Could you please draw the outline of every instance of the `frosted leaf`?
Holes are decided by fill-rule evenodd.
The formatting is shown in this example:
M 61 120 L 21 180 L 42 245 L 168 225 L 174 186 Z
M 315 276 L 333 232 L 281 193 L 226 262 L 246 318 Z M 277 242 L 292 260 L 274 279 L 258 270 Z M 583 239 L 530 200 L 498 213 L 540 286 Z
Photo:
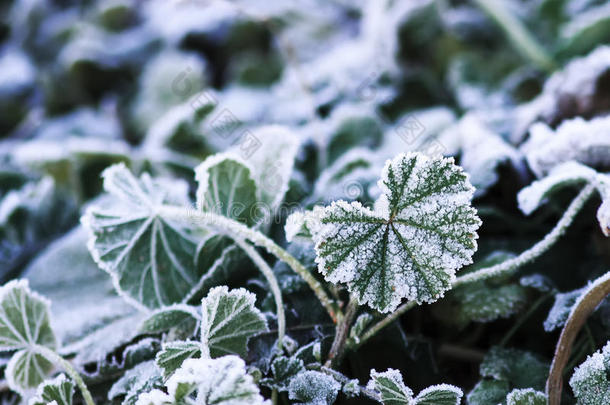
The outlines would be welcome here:
M 372 322 L 373 316 L 367 313 L 363 313 L 357 317 L 354 323 L 350 329 L 349 336 L 350 341 L 354 342 L 355 344 L 359 344 L 361 337 L 365 331 L 366 327 Z
M 293 378 L 300 373 L 305 371 L 305 365 L 301 359 L 294 357 L 289 357 L 281 356 L 273 360 L 271 365 L 272 379 L 265 379 L 261 383 L 271 388 L 276 389 L 280 392 L 288 391 L 289 385 Z
M 166 383 L 168 395 L 159 390 L 155 390 L 140 396 L 136 405 L 152 405 L 189 403 L 194 400 L 196 405 L 210 405 L 214 404 L 223 405 L 268 405 L 268 401 L 265 402 L 251 376 L 247 374 L 244 361 L 235 356 L 226 356 L 215 359 L 188 359 L 183 364 Z
M 434 302 L 450 288 L 457 269 L 472 262 L 472 256 L 476 249 L 477 230 L 480 225 L 480 221 L 470 203 L 474 191 L 463 171 L 449 158 L 428 158 L 420 154 L 414 153 L 406 155 L 402 154 L 387 162 L 378 185 L 383 193 L 376 203 L 374 210 L 364 207 L 359 203 L 335 202 L 325 208 L 316 207 L 313 215 L 320 225 L 313 231 L 319 270 L 329 282 L 347 284 L 349 290 L 356 295 L 361 304 L 367 304 L 381 312 L 392 312 L 403 298 L 420 302 Z
M 460 389 L 452 385 L 446 384 L 441 384 L 432 386 L 431 386 L 421 391 L 414 400 L 414 405 L 460 405 L 463 393 Z
M 74 390 L 74 385 L 64 374 L 60 374 L 59 376 L 51 380 L 47 380 L 40 384 L 36 392 L 36 396 L 29 401 L 29 405 L 46 405 L 54 402 L 57 405 L 72 405 L 72 402 Z
M 202 211 L 216 213 L 244 223 L 251 226 L 258 222 L 261 213 L 257 206 L 260 197 L 257 185 L 253 179 L 252 170 L 245 162 L 238 158 L 223 154 L 219 154 L 209 157 L 195 169 L 195 177 L 198 183 L 197 196 L 197 208 Z
M 506 399 L 507 405 L 547 405 L 547 397 L 543 392 L 537 391 L 531 388 L 525 389 L 516 389 L 509 393 Z
M 307 213 L 298 211 L 289 215 L 286 220 L 285 229 L 285 236 L 287 241 L 290 242 L 300 239 L 307 239 L 311 238 L 311 234 L 307 227 Z
M 577 400 L 577 405 L 602 405 L 610 403 L 610 382 L 607 375 L 610 371 L 610 342 L 605 345 L 603 349 L 590 356 L 579 366 L 574 371 L 569 383 Z
M 381 402 L 385 405 L 411 405 L 414 398 L 413 391 L 404 384 L 402 376 L 399 370 L 389 369 L 384 372 L 378 372 L 372 369 L 370 374 L 371 378 L 367 385 L 367 389 L 377 391 L 380 395 Z
M 597 218 L 601 229 L 603 233 L 606 237 L 610 236 L 610 176 L 606 174 L 607 175 L 603 175 L 599 174 L 597 178 L 597 183 L 596 183 L 598 191 L 602 199 L 602 203 L 598 209 L 597 214 Z
M 499 135 L 487 128 L 481 120 L 475 114 L 469 114 L 460 120 L 459 125 L 459 130 L 461 141 L 461 148 L 462 154 L 460 160 L 461 165 L 470 176 L 470 181 L 476 189 L 475 196 L 483 194 L 486 189 L 494 185 L 500 177 L 496 171 L 499 165 L 503 163 L 512 161 L 516 165 L 521 156 L 514 147 L 503 140 Z
M 162 350 L 157 353 L 155 360 L 156 364 L 163 372 L 163 376 L 166 378 L 170 376 L 179 368 L 180 368 L 186 359 L 200 356 L 202 351 L 201 343 L 189 341 L 178 341 L 174 342 L 165 343 Z
M 222 286 L 212 289 L 202 303 L 201 339 L 204 346 L 208 348 L 210 357 L 216 357 L 227 354 L 237 354 L 245 358 L 247 351 L 247 343 L 250 338 L 268 330 L 267 322 L 264 316 L 255 306 L 255 295 L 242 288 L 229 291 L 228 287 Z
M 546 379 L 548 375 L 549 365 L 541 360 L 530 352 L 513 349 L 508 349 L 497 347 L 492 347 L 486 355 L 480 366 L 480 374 L 484 377 L 490 377 L 502 381 L 506 381 L 516 388 L 527 388 L 544 389 Z
M 186 338 L 195 334 L 199 326 L 200 320 L 200 315 L 196 308 L 182 304 L 176 304 L 171 306 L 162 308 L 155 311 L 146 318 L 142 323 L 139 328 L 140 333 L 149 334 L 156 334 L 171 331 L 173 336 L 177 336 L 181 338 Z
M 126 298 L 138 305 L 150 308 L 156 308 L 180 302 L 187 298 L 202 276 L 202 270 L 195 264 L 199 228 L 193 229 L 187 224 L 172 221 L 159 213 L 157 207 L 162 203 L 187 206 L 188 202 L 186 183 L 175 182 L 170 186 L 167 182 L 153 181 L 146 173 L 138 180 L 122 163 L 106 169 L 103 174 L 105 190 L 118 199 L 118 203 L 110 207 L 91 206 L 81 220 L 90 233 L 88 248 L 97 264 L 112 276 L 116 289 Z
M 35 346 L 40 345 L 54 350 L 57 345 L 57 340 L 50 324 L 49 303 L 46 299 L 30 291 L 27 280 L 13 280 L 0 288 L 0 351 L 12 351 L 17 350 L 12 356 L 8 363 L 5 374 L 9 387 L 14 391 L 22 393 L 34 388 L 44 381 L 53 368 L 52 364 L 44 357 L 36 353 Z
M 499 404 L 503 402 L 510 390 L 508 382 L 488 379 L 485 379 L 478 382 L 473 389 L 467 396 L 467 405 L 482 405 Z
M 334 402 L 342 385 L 329 375 L 316 371 L 311 370 L 300 373 L 291 380 L 289 387 L 289 398 L 299 404 L 306 405 L 332 405 Z
M 610 116 L 603 116 L 587 121 L 581 118 L 576 118 L 563 121 L 559 127 L 554 131 L 544 124 L 540 123 L 533 125 L 530 130 L 530 139 L 522 145 L 522 150 L 526 156 L 528 164 L 534 173 L 540 178 L 562 163 L 573 160 L 588 166 L 605 168 L 610 167 Z
M 553 305 L 547 317 L 544 322 L 544 327 L 545 331 L 550 332 L 561 327 L 565 324 L 574 305 L 586 289 L 582 288 L 577 290 L 565 293 L 557 293 L 554 298 L 555 300 Z
M 123 397 L 122 405 L 134 405 L 140 395 L 153 389 L 162 387 L 162 379 L 159 370 L 156 366 L 154 361 L 150 360 L 139 364 L 133 368 L 125 372 L 123 376 L 114 383 L 110 389 L 107 396 L 108 400 L 111 401 L 118 399 L 119 397 Z

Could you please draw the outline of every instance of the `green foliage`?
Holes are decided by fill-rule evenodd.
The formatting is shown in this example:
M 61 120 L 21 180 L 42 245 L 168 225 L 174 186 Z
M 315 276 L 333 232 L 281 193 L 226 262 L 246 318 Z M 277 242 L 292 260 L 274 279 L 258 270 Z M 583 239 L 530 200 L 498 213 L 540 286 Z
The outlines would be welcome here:
M 46 405 L 50 403 L 54 403 L 57 405 L 72 405 L 73 400 L 74 386 L 72 382 L 67 379 L 65 375 L 62 374 L 52 380 L 46 380 L 38 386 L 36 397 L 33 398 L 30 403 L 32 405 Z
M 610 402 L 610 381 L 608 378 L 608 373 L 610 369 L 610 344 L 606 344 L 601 350 L 591 355 L 579 366 L 575 370 L 569 382 L 579 405 L 600 405 Z

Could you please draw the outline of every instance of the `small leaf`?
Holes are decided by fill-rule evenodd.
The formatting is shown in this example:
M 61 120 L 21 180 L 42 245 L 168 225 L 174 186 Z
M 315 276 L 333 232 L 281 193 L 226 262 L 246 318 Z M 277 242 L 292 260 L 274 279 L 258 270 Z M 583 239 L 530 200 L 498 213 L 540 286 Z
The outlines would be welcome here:
M 390 369 L 384 372 L 376 372 L 375 370 L 371 370 L 371 379 L 367 385 L 368 389 L 377 391 L 380 395 L 381 401 L 384 405 L 408 405 L 412 403 L 413 399 L 413 391 L 404 384 L 402 376 L 398 370 Z
M 179 224 L 159 214 L 156 208 L 161 204 L 179 204 L 186 208 L 188 203 L 186 183 L 174 182 L 171 187 L 166 182 L 154 181 L 145 173 L 138 181 L 123 164 L 113 166 L 103 172 L 104 188 L 122 203 L 109 208 L 95 206 L 90 208 L 81 221 L 90 232 L 89 247 L 91 253 L 98 265 L 112 276 L 119 292 L 135 303 L 150 308 L 157 308 L 183 301 L 191 294 L 194 287 L 203 275 L 194 260 L 195 256 L 200 229 L 194 230 L 183 224 Z
M 448 384 L 441 384 L 428 387 L 420 392 L 415 399 L 414 404 L 417 405 L 460 405 L 463 392 L 458 388 Z
M 163 376 L 166 378 L 172 375 L 177 369 L 181 367 L 185 360 L 191 358 L 200 356 L 202 351 L 201 344 L 202 343 L 189 341 L 178 341 L 166 343 L 163 347 L 162 350 L 157 353 L 155 360 L 156 364 L 163 372 Z
M 363 313 L 356 318 L 353 325 L 350 329 L 349 336 L 350 341 L 356 344 L 360 343 L 360 339 L 364 332 L 366 328 L 370 323 L 373 319 L 372 315 L 367 313 Z
M 289 385 L 292 379 L 298 374 L 305 371 L 305 367 L 303 361 L 295 357 L 290 357 L 280 356 L 273 361 L 271 365 L 271 371 L 274 379 L 269 379 L 264 383 L 271 388 L 276 389 L 281 392 L 288 391 Z
M 268 330 L 265 316 L 254 306 L 256 298 L 253 294 L 242 288 L 229 291 L 228 287 L 222 286 L 212 289 L 202 303 L 201 339 L 204 346 L 208 348 L 210 357 L 217 357 L 227 354 L 237 354 L 245 358 L 247 351 L 247 345 L 249 338 L 255 336 Z
M 569 383 L 574 392 L 578 405 L 602 405 L 610 403 L 610 381 L 608 377 L 610 370 L 610 342 L 608 342 L 601 351 L 599 351 L 590 356 L 579 366 L 574 371 Z
M 480 372 L 483 377 L 491 377 L 497 380 L 510 382 L 513 388 L 533 388 L 541 390 L 544 388 L 549 369 L 549 364 L 545 363 L 529 352 L 513 349 L 508 349 L 497 347 L 493 347 L 487 354 L 480 366 Z
M 208 158 L 195 169 L 195 177 L 199 185 L 197 191 L 197 206 L 199 210 L 219 214 L 244 223 L 251 226 L 258 222 L 261 213 L 257 205 L 260 199 L 258 187 L 252 176 L 252 170 L 243 160 L 224 154 L 218 154 Z
M 142 323 L 139 328 L 140 333 L 147 334 L 156 334 L 170 331 L 174 331 L 174 336 L 181 338 L 187 338 L 194 335 L 199 326 L 200 316 L 196 308 L 186 305 L 177 304 L 171 306 L 162 308 L 154 312 L 146 319 Z
M 140 364 L 129 370 L 118 380 L 114 383 L 109 391 L 107 396 L 110 401 L 123 397 L 122 405 L 134 405 L 140 394 L 147 392 L 153 389 L 162 387 L 162 378 L 158 369 L 153 360 L 151 360 Z
M 530 388 L 526 389 L 515 389 L 507 396 L 506 401 L 507 405 L 547 405 L 547 398 L 545 394 Z
M 325 276 L 326 280 L 335 283 L 347 283 L 348 289 L 357 296 L 360 303 L 367 304 L 381 312 L 392 312 L 403 298 L 420 302 L 434 302 L 450 288 L 457 269 L 472 262 L 472 256 L 476 249 L 476 234 L 480 221 L 470 203 L 474 191 L 463 171 L 453 164 L 453 159 L 437 158 L 431 159 L 416 153 L 406 155 L 402 154 L 386 163 L 379 186 L 383 193 L 372 211 L 356 202 L 349 204 L 343 201 L 338 201 L 323 209 L 314 209 L 314 216 L 319 223 L 314 236 L 319 271 Z
M 39 345 L 54 350 L 58 343 L 50 324 L 49 303 L 45 299 L 30 291 L 27 280 L 16 280 L 8 283 L 0 288 L 0 351 L 10 351 L 17 350 L 8 363 L 5 374 L 8 383 L 11 389 L 22 394 L 29 389 L 33 389 L 43 382 L 54 366 L 41 355 L 36 353 L 35 346 Z
M 291 380 L 289 387 L 289 398 L 296 401 L 300 404 L 305 405 L 332 405 L 334 402 L 342 385 L 329 375 L 316 371 L 304 371 Z
M 563 326 L 567 320 L 572 309 L 578 299 L 584 293 L 585 287 L 577 290 L 564 293 L 558 293 L 554 296 L 555 301 L 544 323 L 544 327 L 545 331 L 550 332 Z
M 53 380 L 47 380 L 40 384 L 37 390 L 36 396 L 29 401 L 29 405 L 46 405 L 51 403 L 55 403 L 55 405 L 72 405 L 72 401 L 74 392 L 74 385 L 71 380 L 67 379 L 64 374 L 61 374 Z
M 496 405 L 502 403 L 510 391 L 509 384 L 507 381 L 503 381 L 488 379 L 484 379 L 476 384 L 472 391 L 467 396 L 467 401 L 468 405 Z

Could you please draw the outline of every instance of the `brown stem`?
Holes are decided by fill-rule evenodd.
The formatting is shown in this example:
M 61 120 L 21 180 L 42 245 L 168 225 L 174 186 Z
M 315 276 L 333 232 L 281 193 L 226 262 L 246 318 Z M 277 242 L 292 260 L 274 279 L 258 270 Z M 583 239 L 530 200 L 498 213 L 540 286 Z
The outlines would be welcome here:
M 573 308 L 561 333 L 550 370 L 546 386 L 546 391 L 549 401 L 549 405 L 559 405 L 561 400 L 561 395 L 563 384 L 563 371 L 569 359 L 574 341 L 589 316 L 610 292 L 610 271 L 593 282 L 581 296 Z
M 325 367 L 337 366 L 341 360 L 343 356 L 350 327 L 358 309 L 358 301 L 353 297 L 351 297 L 346 310 L 345 314 L 336 329 L 336 334 L 329 353 L 327 362 L 325 363 Z

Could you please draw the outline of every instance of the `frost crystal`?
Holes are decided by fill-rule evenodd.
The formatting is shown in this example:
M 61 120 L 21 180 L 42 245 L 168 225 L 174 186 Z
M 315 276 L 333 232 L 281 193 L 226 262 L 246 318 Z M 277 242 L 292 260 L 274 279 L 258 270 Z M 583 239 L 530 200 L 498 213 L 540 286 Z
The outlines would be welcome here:
M 349 290 L 356 295 L 361 303 L 383 312 L 393 311 L 403 298 L 420 302 L 434 302 L 450 288 L 457 269 L 471 262 L 476 248 L 476 234 L 480 221 L 470 204 L 474 190 L 463 171 L 453 164 L 453 159 L 441 158 L 430 159 L 420 154 L 412 153 L 407 155 L 402 154 L 387 162 L 378 185 L 382 192 L 373 211 L 357 202 L 338 201 L 325 208 L 316 207 L 312 215 L 319 223 L 312 231 L 316 245 L 318 268 L 328 281 L 335 283 L 347 283 Z

